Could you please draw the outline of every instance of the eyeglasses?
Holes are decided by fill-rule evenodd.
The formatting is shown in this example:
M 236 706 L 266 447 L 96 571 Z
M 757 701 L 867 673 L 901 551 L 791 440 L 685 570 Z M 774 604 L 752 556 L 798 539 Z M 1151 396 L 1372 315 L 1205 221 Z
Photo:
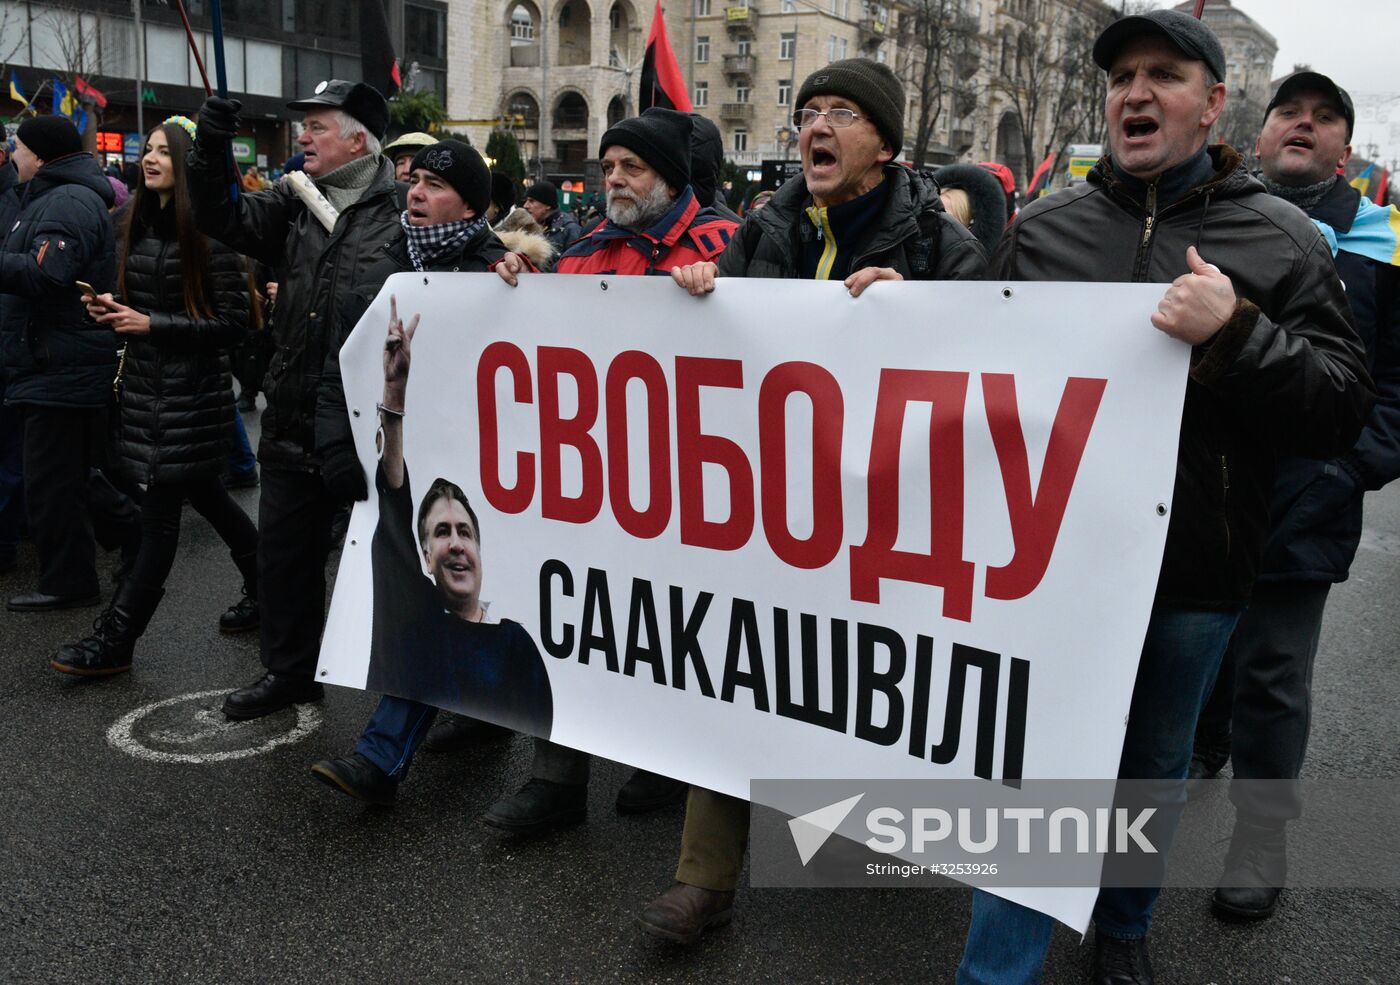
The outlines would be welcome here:
M 852 110 L 845 108 L 835 108 L 821 112 L 807 108 L 796 110 L 793 115 L 793 125 L 800 129 L 814 125 L 819 117 L 825 117 L 829 126 L 833 128 L 846 128 L 852 126 L 855 121 L 863 118 Z

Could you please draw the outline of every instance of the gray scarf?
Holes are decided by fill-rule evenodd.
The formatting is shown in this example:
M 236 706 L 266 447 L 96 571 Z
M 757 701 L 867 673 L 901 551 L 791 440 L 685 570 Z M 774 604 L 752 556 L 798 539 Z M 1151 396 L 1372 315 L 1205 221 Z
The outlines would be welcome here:
M 1338 175 L 1332 175 L 1323 181 L 1312 185 L 1298 186 L 1283 185 L 1273 181 L 1262 174 L 1258 175 L 1269 193 L 1290 202 L 1305 212 L 1310 212 L 1331 190 L 1338 179 Z
M 341 212 L 358 201 L 373 182 L 379 167 L 379 157 L 375 155 L 366 155 L 347 163 L 314 181 L 319 190 L 323 193 L 337 211 Z

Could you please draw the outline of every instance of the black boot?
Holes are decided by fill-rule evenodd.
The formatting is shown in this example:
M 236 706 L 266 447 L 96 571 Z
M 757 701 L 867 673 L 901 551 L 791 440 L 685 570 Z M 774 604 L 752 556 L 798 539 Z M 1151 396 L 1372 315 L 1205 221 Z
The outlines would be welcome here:
M 583 820 L 586 812 L 587 784 L 564 784 L 533 777 L 520 790 L 510 797 L 495 803 L 482 817 L 483 824 L 515 834 L 533 834 Z
M 617 811 L 626 814 L 640 814 L 685 802 L 690 786 L 683 781 L 644 770 L 637 769 L 619 791 L 616 801 Z
M 1228 919 L 1257 920 L 1268 918 L 1275 910 L 1287 872 L 1285 827 L 1281 821 L 1268 822 L 1242 818 L 1236 821 L 1219 886 L 1214 892 L 1212 903 L 1217 915 Z
M 163 588 L 139 585 L 128 578 L 123 581 L 110 605 L 94 622 L 94 633 L 82 640 L 59 647 L 51 661 L 51 667 L 61 672 L 81 676 L 106 676 L 130 670 L 134 645 L 144 631 L 164 592 Z
M 220 616 L 219 623 L 220 632 L 230 634 L 249 632 L 258 629 L 260 624 L 260 611 L 258 602 L 256 552 L 233 556 L 234 563 L 243 576 L 242 597 Z

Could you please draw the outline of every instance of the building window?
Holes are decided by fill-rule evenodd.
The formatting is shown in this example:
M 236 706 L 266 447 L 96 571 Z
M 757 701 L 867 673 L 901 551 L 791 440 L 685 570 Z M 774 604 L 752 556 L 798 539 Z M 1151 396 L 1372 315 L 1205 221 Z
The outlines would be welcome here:
M 695 16 L 700 17 L 706 17 L 711 15 L 711 0 L 695 0 Z
M 744 37 L 737 42 L 737 54 L 741 56 L 747 56 L 751 54 L 752 38 Z
M 534 23 L 528 10 L 523 6 L 517 6 L 513 10 L 511 18 L 511 40 L 513 45 L 522 45 L 532 43 L 534 39 Z
M 882 46 L 876 51 L 876 61 L 882 64 L 887 63 L 887 52 L 886 48 Z
M 796 32 L 786 32 L 780 34 L 779 41 L 779 49 L 778 54 L 779 60 L 793 60 L 795 56 L 796 36 Z
M 696 81 L 694 85 L 693 103 L 696 108 L 699 108 L 708 106 L 708 98 L 709 86 L 707 81 Z
M 837 57 L 840 59 L 846 59 L 848 56 L 848 39 L 844 38 L 840 38 L 838 41 L 838 53 Z
M 735 102 L 743 104 L 750 102 L 751 87 L 747 85 L 737 85 L 735 89 Z
M 695 61 L 698 63 L 708 63 L 710 50 L 710 36 L 697 36 L 695 44 Z
M 418 60 L 439 61 L 445 58 L 446 11 L 404 4 L 404 48 L 408 61 Z
M 777 105 L 782 106 L 788 106 L 791 104 L 792 92 L 792 80 L 779 80 L 777 92 Z
M 785 13 L 791 13 L 796 11 L 796 0 L 781 0 L 780 12 Z
M 838 39 L 834 34 L 833 36 L 829 36 L 828 51 L 828 61 L 830 62 L 836 60 L 837 43 Z
M 733 150 L 736 152 L 745 152 L 748 150 L 747 143 L 748 134 L 746 129 L 737 129 L 733 131 Z

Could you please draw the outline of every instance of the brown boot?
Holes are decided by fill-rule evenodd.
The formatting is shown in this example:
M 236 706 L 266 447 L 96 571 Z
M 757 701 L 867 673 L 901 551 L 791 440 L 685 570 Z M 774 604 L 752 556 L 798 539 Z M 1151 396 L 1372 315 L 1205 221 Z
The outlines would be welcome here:
M 715 891 L 678 882 L 648 905 L 637 919 L 640 928 L 650 935 L 681 944 L 694 944 L 706 930 L 723 926 L 731 922 L 734 896 L 734 891 Z

